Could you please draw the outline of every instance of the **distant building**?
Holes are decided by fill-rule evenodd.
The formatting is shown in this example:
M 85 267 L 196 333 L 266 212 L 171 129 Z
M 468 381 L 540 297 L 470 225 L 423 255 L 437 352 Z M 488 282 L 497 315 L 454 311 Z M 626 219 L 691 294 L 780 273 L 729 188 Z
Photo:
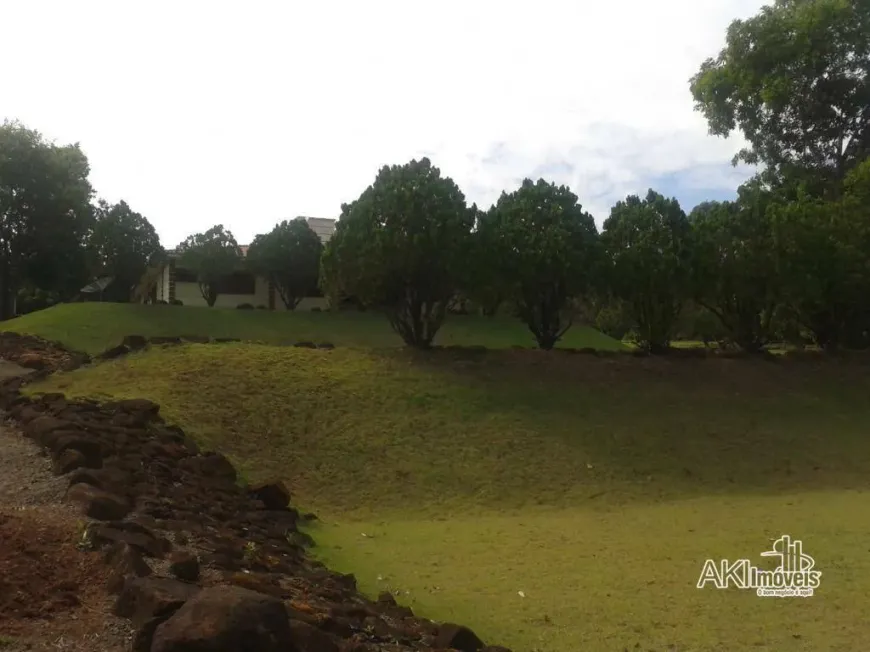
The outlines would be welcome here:
M 195 273 L 177 265 L 180 254 L 177 250 L 167 251 L 168 261 L 163 265 L 149 269 L 141 283 L 135 299 L 142 302 L 146 300 L 171 302 L 179 299 L 185 306 L 208 306 L 200 291 Z M 220 288 L 215 307 L 236 307 L 240 304 L 248 303 L 256 307 L 263 306 L 271 310 L 283 310 L 287 308 L 267 279 L 255 275 L 244 269 L 232 274 L 224 280 Z M 307 217 L 305 219 L 324 244 L 329 241 L 335 229 L 336 219 Z M 325 306 L 325 300 L 320 297 L 311 297 L 303 300 L 297 309 L 304 309 L 316 306 Z M 249 245 L 239 245 L 243 256 L 247 255 Z

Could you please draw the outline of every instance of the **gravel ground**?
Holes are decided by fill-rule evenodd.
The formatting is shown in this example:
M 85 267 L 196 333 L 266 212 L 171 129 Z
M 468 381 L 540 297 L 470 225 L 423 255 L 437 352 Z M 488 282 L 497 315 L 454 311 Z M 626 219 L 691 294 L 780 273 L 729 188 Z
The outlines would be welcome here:
M 132 631 L 127 621 L 110 615 L 113 598 L 105 592 L 105 571 L 97 554 L 80 552 L 75 546 L 86 520 L 62 501 L 67 481 L 50 473 L 50 459 L 5 419 L 0 425 L 0 595 L 0 651 L 120 652 L 129 649 Z M 3 361 L 0 365 L 0 378 L 22 373 L 21 368 Z M 60 586 L 76 586 L 70 599 Z

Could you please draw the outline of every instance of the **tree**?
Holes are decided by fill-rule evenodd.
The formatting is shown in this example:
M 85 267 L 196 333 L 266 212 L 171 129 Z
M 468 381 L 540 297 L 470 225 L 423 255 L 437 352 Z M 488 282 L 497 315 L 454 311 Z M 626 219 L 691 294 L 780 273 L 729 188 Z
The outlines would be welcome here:
M 836 196 L 846 173 L 870 154 L 870 4 L 864 0 L 777 0 L 751 19 L 733 21 L 727 31 L 726 44 L 716 59 L 707 59 L 690 82 L 697 109 L 705 115 L 712 134 L 726 136 L 739 127 L 750 145 L 734 158 L 753 164 L 765 163 L 773 177 L 801 177 L 818 191 Z
M 867 345 L 870 326 L 870 213 L 867 202 L 870 186 L 870 159 L 864 163 L 846 177 L 844 197 L 835 202 L 808 196 L 776 207 L 775 214 L 784 252 L 783 273 L 788 304 L 795 319 L 812 333 L 815 343 L 831 352 L 844 344 L 855 347 Z
M 232 233 L 221 225 L 216 225 L 207 231 L 190 236 L 178 246 L 181 253 L 179 265 L 195 272 L 200 291 L 209 307 L 213 307 L 217 299 L 221 281 L 238 269 L 242 262 L 241 250 Z
M 729 339 L 748 352 L 759 352 L 770 340 L 773 334 L 774 315 L 782 300 L 780 260 L 777 250 L 777 240 L 769 208 L 773 200 L 770 193 L 756 180 L 741 186 L 737 201 L 707 202 L 696 207 L 688 217 L 693 229 L 695 245 L 693 273 L 695 284 L 694 296 L 697 302 L 717 317 L 729 334 Z
M 444 320 L 449 302 L 461 285 L 469 251 L 469 241 L 476 210 L 467 208 L 464 195 L 452 179 L 443 176 L 427 157 L 404 165 L 384 166 L 374 181 L 354 202 L 344 205 L 336 229 L 322 257 L 322 287 L 332 300 L 352 295 L 368 306 L 377 307 L 385 312 L 392 327 L 409 346 L 428 348 Z
M 295 309 L 301 300 L 317 287 L 320 265 L 320 258 L 323 247 L 320 238 L 310 227 L 305 219 L 300 217 L 290 221 L 283 221 L 267 234 L 257 235 L 247 251 L 246 261 L 249 269 L 256 274 L 269 279 L 277 290 L 286 307 L 291 310 Z
M 112 205 L 100 199 L 96 211 L 96 219 L 89 243 L 95 258 L 96 276 L 108 276 L 114 279 L 107 289 L 109 298 L 118 301 L 129 301 L 132 290 L 142 278 L 148 266 L 160 258 L 163 252 L 158 235 L 149 221 L 139 213 L 133 211 L 125 201 Z
M 592 216 L 583 211 L 576 195 L 566 186 L 558 186 L 540 179 L 536 183 L 526 178 L 519 189 L 509 194 L 503 192 L 493 209 L 492 224 L 484 227 L 493 230 L 488 238 L 488 254 L 484 254 L 495 272 L 491 277 L 501 280 L 508 296 L 515 304 L 518 315 L 534 335 L 541 349 L 551 350 L 573 323 L 573 307 L 572 300 L 590 289 L 598 260 L 598 234 Z
M 59 146 L 46 140 L 39 132 L 27 128 L 20 123 L 6 121 L 0 127 L 0 318 L 7 318 L 13 315 L 12 300 L 24 283 L 58 294 L 61 299 L 70 296 L 87 281 L 85 238 L 93 217 L 90 201 L 93 191 L 88 179 L 89 169 L 88 160 L 78 145 Z
M 665 352 L 668 348 L 684 303 L 692 295 L 691 276 L 691 228 L 686 216 L 676 199 L 668 199 L 650 189 L 644 201 L 633 195 L 616 204 L 605 222 L 602 237 L 607 260 L 607 286 L 613 295 L 625 301 L 634 323 L 641 346 L 653 353 Z
M 485 316 L 494 316 L 505 300 L 508 290 L 499 271 L 497 256 L 495 254 L 498 244 L 494 207 L 487 211 L 476 210 L 475 228 L 471 236 L 470 247 L 471 251 L 466 266 L 464 266 L 467 276 L 463 286 L 464 294 L 479 306 Z

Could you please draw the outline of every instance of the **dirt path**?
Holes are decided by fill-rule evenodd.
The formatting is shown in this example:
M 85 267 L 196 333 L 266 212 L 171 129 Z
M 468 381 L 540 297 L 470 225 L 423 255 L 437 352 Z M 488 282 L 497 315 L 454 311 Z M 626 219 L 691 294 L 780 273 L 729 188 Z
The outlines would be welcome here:
M 0 652 L 37 651 L 86 652 L 114 652 L 129 649 L 131 632 L 127 622 L 110 615 L 112 600 L 104 589 L 106 568 L 96 553 L 84 553 L 76 547 L 86 522 L 70 507 L 62 503 L 67 481 L 51 474 L 49 458 L 5 420 L 0 425 Z M 26 372 L 16 365 L 0 361 L 0 379 Z

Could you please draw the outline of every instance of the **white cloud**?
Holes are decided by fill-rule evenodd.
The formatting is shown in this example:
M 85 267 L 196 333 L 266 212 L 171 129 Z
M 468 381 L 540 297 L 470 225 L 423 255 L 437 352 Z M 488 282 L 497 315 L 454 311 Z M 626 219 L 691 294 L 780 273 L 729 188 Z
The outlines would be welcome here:
M 705 57 L 717 54 L 730 20 L 756 12 L 762 0 L 616 0 L 612 2 L 455 0 L 427 3 L 392 0 L 296 2 L 153 1 L 145 4 L 89 1 L 33 0 L 4 4 L 0 60 L 5 64 L 0 94 L 0 117 L 18 118 L 59 141 L 80 141 L 91 161 L 94 186 L 109 200 L 123 199 L 148 216 L 168 245 L 220 221 L 245 241 L 282 219 L 300 214 L 332 217 L 371 182 L 379 167 L 426 154 L 459 183 L 471 200 L 486 205 L 526 175 L 543 174 L 570 185 L 601 222 L 612 203 L 629 192 L 644 192 L 648 181 L 669 173 L 686 174 L 683 183 L 705 188 L 734 187 L 745 175 L 726 166 L 740 143 L 707 137 L 705 121 L 694 112 L 687 82 Z

